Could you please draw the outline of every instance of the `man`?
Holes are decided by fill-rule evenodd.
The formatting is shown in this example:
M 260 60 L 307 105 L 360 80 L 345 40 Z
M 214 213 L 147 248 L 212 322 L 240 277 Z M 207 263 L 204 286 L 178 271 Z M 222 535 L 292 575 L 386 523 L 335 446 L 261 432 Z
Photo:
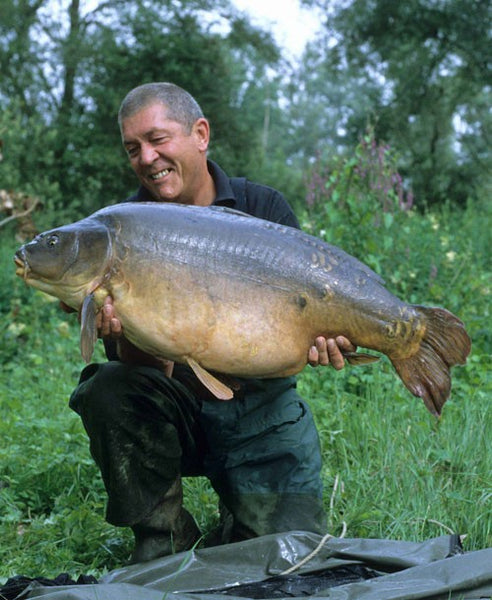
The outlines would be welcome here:
M 115 525 L 131 527 L 136 539 L 131 561 L 140 562 L 193 547 L 201 535 L 193 518 L 183 507 L 182 476 L 207 475 L 220 498 L 222 523 L 220 541 L 235 541 L 261 535 L 295 529 L 324 533 L 325 521 L 322 504 L 320 475 L 321 461 L 318 437 L 309 408 L 296 392 L 295 377 L 261 380 L 241 380 L 231 402 L 218 401 L 200 384 L 188 367 L 150 357 L 127 342 L 111 301 L 108 297 L 99 315 L 99 328 L 110 362 L 86 366 L 69 404 L 79 413 L 90 438 L 91 452 L 100 469 L 108 495 L 107 520 Z M 196 101 L 185 91 L 169 82 L 141 85 L 126 96 L 119 111 L 119 123 L 124 147 L 141 186 L 133 201 L 175 202 L 206 206 L 213 204 L 225 206 L 298 228 L 297 220 L 279 191 L 238 178 L 230 178 L 214 163 L 206 159 L 211 129 Z M 345 364 L 341 350 L 354 351 L 354 346 L 344 338 L 329 340 L 320 337 L 314 341 L 308 357 L 310 364 L 331 364 L 339 370 Z

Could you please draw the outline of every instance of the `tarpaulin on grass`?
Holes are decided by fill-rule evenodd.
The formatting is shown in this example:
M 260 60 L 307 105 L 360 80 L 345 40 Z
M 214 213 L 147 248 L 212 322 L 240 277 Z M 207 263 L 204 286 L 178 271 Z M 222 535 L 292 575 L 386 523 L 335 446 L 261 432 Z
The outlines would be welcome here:
M 94 585 L 71 585 L 59 587 L 44 587 L 34 584 L 20 597 L 48 600 L 171 600 L 228 600 L 236 598 L 299 598 L 313 597 L 330 600 L 475 600 L 492 597 L 492 548 L 466 553 L 462 552 L 458 536 L 444 536 L 419 543 L 392 540 L 331 538 L 324 541 L 322 536 L 304 532 L 289 532 L 284 534 L 270 535 L 242 542 L 181 553 L 146 563 L 129 566 L 112 571 Z M 310 560 L 288 573 L 312 553 Z

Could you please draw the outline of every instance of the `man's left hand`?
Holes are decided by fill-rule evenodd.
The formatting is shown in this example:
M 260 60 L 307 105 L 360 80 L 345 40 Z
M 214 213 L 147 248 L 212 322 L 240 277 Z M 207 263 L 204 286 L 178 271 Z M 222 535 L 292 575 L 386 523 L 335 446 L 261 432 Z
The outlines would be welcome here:
M 331 338 L 326 339 L 320 336 L 315 339 L 315 344 L 310 348 L 308 356 L 308 364 L 314 367 L 321 365 L 325 366 L 330 365 L 337 370 L 341 370 L 346 363 L 342 352 L 355 352 L 357 347 L 351 343 L 348 339 L 343 336 L 339 336 L 335 339 Z

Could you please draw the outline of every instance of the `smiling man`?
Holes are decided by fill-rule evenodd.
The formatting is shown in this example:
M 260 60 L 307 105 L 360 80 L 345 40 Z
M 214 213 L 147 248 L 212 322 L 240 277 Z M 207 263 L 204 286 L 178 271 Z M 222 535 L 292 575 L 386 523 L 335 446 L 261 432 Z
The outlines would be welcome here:
M 221 526 L 209 543 L 221 543 L 296 529 L 324 533 L 325 526 L 320 475 L 321 457 L 318 436 L 309 407 L 297 393 L 295 377 L 258 380 L 240 380 L 231 402 L 220 402 L 202 386 L 188 367 L 158 360 L 141 352 L 127 341 L 110 297 L 98 317 L 100 333 L 110 362 L 86 366 L 69 404 L 80 414 L 90 439 L 91 452 L 100 469 L 108 495 L 107 520 L 118 526 L 131 526 L 136 539 L 131 561 L 139 562 L 191 548 L 201 536 L 193 517 L 183 507 L 182 476 L 208 476 L 220 499 Z M 297 219 L 279 191 L 241 178 L 229 178 L 218 165 L 207 159 L 211 128 L 196 101 L 186 91 L 170 83 L 152 83 L 133 89 L 123 101 L 119 114 L 119 123 L 124 147 L 141 185 L 132 201 L 173 202 L 206 206 L 221 205 L 289 226 L 299 227 Z M 342 351 L 356 350 L 347 339 L 328 340 L 318 337 L 309 352 L 309 363 L 344 367 Z
M 126 110 L 131 110 L 133 104 L 129 103 L 129 106 L 125 105 L 120 112 L 120 125 L 123 143 L 134 171 L 153 199 L 160 201 L 168 201 L 199 205 L 209 205 L 213 202 L 215 194 L 214 182 L 207 169 L 206 156 L 210 134 L 209 122 L 200 115 L 201 111 L 197 105 L 195 110 L 186 117 L 186 121 L 182 123 L 176 119 L 181 119 L 180 113 L 168 108 L 161 103 L 153 104 L 135 113 L 130 112 L 129 116 L 125 117 Z

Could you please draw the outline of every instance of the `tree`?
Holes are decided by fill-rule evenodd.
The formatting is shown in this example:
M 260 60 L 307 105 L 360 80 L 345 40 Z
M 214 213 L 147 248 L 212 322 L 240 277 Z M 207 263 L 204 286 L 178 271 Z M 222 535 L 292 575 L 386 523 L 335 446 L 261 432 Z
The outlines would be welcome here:
M 19 56 L 19 74 L 9 69 L 0 85 L 0 107 L 22 121 L 25 126 L 7 132 L 7 118 L 0 118 L 0 129 L 6 131 L 6 161 L 0 167 L 12 180 L 23 181 L 19 175 L 24 169 L 25 181 L 35 182 L 33 192 L 43 195 L 38 185 L 40 176 L 49 179 L 48 189 L 57 207 L 69 207 L 84 213 L 128 195 L 137 184 L 122 151 L 116 119 L 117 111 L 122 98 L 132 87 L 149 81 L 164 80 L 172 81 L 188 89 L 198 100 L 211 121 L 213 134 L 212 155 L 234 174 L 244 171 L 261 148 L 263 129 L 263 112 L 257 117 L 258 105 L 255 99 L 265 80 L 267 68 L 279 62 L 279 53 L 270 34 L 254 27 L 225 0 L 220 2 L 209 0 L 105 0 L 88 13 L 81 0 L 65 0 L 61 14 L 53 11 L 49 0 L 35 2 L 9 2 L 16 15 L 3 26 L 4 41 L 0 48 L 0 60 L 2 65 Z M 23 23 L 18 32 L 13 28 L 16 22 Z M 31 159 L 23 163 L 27 151 Z M 18 88 L 19 96 L 11 93 Z
M 405 2 L 353 0 L 341 3 L 330 0 L 304 0 L 303 4 L 321 7 L 326 13 L 325 47 L 318 43 L 309 50 L 326 71 L 325 97 L 333 100 L 332 81 L 342 76 L 351 92 L 345 95 L 343 102 L 347 112 L 343 127 L 349 135 L 361 128 L 366 119 L 374 119 L 378 136 L 391 143 L 401 154 L 401 170 L 415 190 L 417 202 L 443 202 L 447 197 L 462 204 L 469 195 L 483 186 L 490 167 L 487 151 L 487 125 L 491 122 L 487 107 L 490 102 L 490 15 L 490 4 L 485 0 L 409 0 Z

